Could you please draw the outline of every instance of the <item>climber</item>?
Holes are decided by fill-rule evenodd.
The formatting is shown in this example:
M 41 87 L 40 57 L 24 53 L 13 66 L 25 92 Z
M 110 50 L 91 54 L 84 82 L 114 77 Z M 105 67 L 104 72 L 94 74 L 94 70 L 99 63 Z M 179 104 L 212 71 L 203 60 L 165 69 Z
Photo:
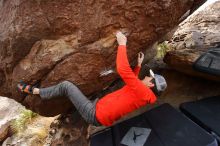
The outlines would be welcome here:
M 151 104 L 155 102 L 156 98 L 155 94 L 164 91 L 167 85 L 165 80 L 162 76 L 155 74 L 151 73 L 151 77 L 147 76 L 142 80 L 138 79 L 139 71 L 144 58 L 144 54 L 139 52 L 138 57 L 138 64 L 135 68 L 133 73 L 128 61 L 126 49 L 127 39 L 125 35 L 121 32 L 117 32 L 116 36 L 118 44 L 119 44 L 117 52 L 116 64 L 117 70 L 119 74 L 125 83 L 125 86 L 118 90 L 107 95 L 100 99 L 98 99 L 93 102 L 88 99 L 74 84 L 68 81 L 65 81 L 54 86 L 49 87 L 45 88 L 37 88 L 33 86 L 23 83 L 19 83 L 17 87 L 22 92 L 32 94 L 39 94 L 42 99 L 45 100 L 57 97 L 65 97 L 69 98 L 75 107 L 84 119 L 90 124 L 97 126 L 102 126 L 100 125 L 108 126 L 112 125 L 112 124 L 123 116 L 147 104 Z

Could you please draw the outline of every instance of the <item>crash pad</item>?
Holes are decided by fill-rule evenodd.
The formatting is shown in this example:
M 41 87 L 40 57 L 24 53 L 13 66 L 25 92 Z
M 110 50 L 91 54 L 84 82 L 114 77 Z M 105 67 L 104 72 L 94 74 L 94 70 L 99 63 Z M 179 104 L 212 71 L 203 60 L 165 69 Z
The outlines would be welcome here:
M 184 113 L 191 119 L 209 132 L 218 139 L 219 143 L 220 141 L 220 96 L 214 96 L 216 97 L 211 97 L 205 98 L 201 100 L 190 102 L 185 103 L 181 104 L 180 108 L 183 113 Z
M 217 146 L 217 141 L 207 132 L 188 118 L 168 104 L 164 104 L 140 115 L 125 121 L 117 124 L 93 135 L 92 135 L 90 143 L 91 146 L 127 146 L 125 145 L 132 146 Z
M 194 69 L 201 72 L 214 75 L 219 76 L 220 76 L 220 48 L 209 48 L 207 52 L 204 53 L 197 59 L 193 65 Z

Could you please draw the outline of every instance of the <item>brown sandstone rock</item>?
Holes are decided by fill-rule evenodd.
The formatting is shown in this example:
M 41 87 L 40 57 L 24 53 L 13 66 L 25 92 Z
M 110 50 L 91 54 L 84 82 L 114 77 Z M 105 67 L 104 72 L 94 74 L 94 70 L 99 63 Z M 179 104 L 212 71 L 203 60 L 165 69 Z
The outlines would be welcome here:
M 194 7 L 194 0 L 188 0 L 181 1 L 175 0 L 147 0 L 141 1 L 137 0 L 133 1 L 123 0 L 106 1 L 104 0 L 98 1 L 90 0 L 80 1 L 58 0 L 50 1 L 40 0 L 36 1 L 32 0 L 12 0 L 8 1 L 0 0 L 0 76 L 0 94 L 10 96 L 23 104 L 29 108 L 43 115 L 55 115 L 68 109 L 71 105 L 67 99 L 61 98 L 54 100 L 43 102 L 37 97 L 33 97 L 22 95 L 16 91 L 16 85 L 20 79 L 28 83 L 33 84 L 40 82 L 42 87 L 44 87 L 55 84 L 64 80 L 70 80 L 80 87 L 86 95 L 99 91 L 108 86 L 117 76 L 115 72 L 115 67 L 116 45 L 114 35 L 115 31 L 120 29 L 127 32 L 128 36 L 128 55 L 130 60 L 136 59 L 136 54 L 141 50 L 152 44 L 165 34 L 177 24 L 180 17 L 188 10 Z M 196 3 L 203 0 L 195 0 Z
M 177 70 L 190 75 L 197 76 L 217 81 L 220 81 L 220 77 L 202 73 L 193 69 L 192 66 L 193 64 L 199 56 L 203 53 L 211 46 L 215 47 L 220 41 L 220 1 L 218 1 L 199 12 L 193 15 L 187 20 L 183 22 L 175 33 L 169 45 L 175 50 L 168 52 L 164 59 L 165 62 L 172 67 Z
M 87 134 L 87 129 L 88 125 L 79 115 L 74 113 L 74 116 L 72 112 L 71 114 L 64 115 L 66 116 L 62 118 L 59 118 L 51 124 L 50 135 L 47 137 L 50 137 L 50 146 L 58 146 L 56 145 L 67 146 L 89 146 L 89 138 L 88 140 L 86 136 Z

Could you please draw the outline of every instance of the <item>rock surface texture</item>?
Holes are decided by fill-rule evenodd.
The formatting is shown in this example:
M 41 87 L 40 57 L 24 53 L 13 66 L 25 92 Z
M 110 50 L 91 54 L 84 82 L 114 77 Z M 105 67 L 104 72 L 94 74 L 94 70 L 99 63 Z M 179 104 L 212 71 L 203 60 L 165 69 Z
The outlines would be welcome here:
M 49 133 L 49 129 L 52 122 L 56 118 L 52 117 L 47 117 L 37 116 L 30 120 L 32 121 L 25 124 L 25 129 L 20 132 L 14 134 L 8 137 L 5 140 L 2 144 L 1 146 L 39 146 L 50 146 L 47 142 L 47 136 Z
M 141 50 L 152 44 L 176 25 L 183 14 L 187 11 L 194 8 L 195 4 L 203 0 L 141 0 L 116 0 L 110 1 L 102 0 L 98 1 L 94 0 L 72 1 L 68 0 L 55 0 L 51 1 L 37 0 L 9 0 L 11 1 L 0 0 L 0 94 L 12 97 L 29 108 L 36 112 L 46 116 L 51 116 L 65 111 L 72 105 L 66 98 L 59 98 L 55 100 L 47 101 L 41 101 L 39 97 L 33 97 L 20 94 L 16 90 L 17 83 L 22 80 L 30 84 L 40 83 L 42 88 L 44 87 L 56 84 L 64 80 L 68 80 L 74 83 L 87 95 L 101 90 L 109 85 L 117 76 L 114 70 L 115 66 L 116 46 L 114 35 L 115 32 L 120 29 L 128 34 L 128 55 L 131 62 L 136 56 L 136 54 Z
M 4 97 L 0 96 L 0 142 L 5 139 L 6 135 L 7 136 L 10 124 L 11 121 L 15 119 L 19 116 L 21 110 L 25 108 L 24 107 L 15 101 L 6 97 Z
M 216 80 L 220 81 L 220 77 L 214 76 L 207 74 L 202 73 L 194 70 L 192 67 L 193 64 L 200 55 L 206 51 L 210 46 L 217 47 L 220 43 L 220 31 L 219 33 L 220 27 L 220 1 L 218 1 L 210 5 L 198 13 L 194 14 L 189 18 L 182 23 L 181 23 L 179 27 L 175 33 L 169 45 L 170 45 L 173 50 L 174 48 L 174 50 L 167 53 L 164 60 L 166 63 L 175 69 L 184 73 L 186 73 L 190 75 L 202 77 L 207 79 Z

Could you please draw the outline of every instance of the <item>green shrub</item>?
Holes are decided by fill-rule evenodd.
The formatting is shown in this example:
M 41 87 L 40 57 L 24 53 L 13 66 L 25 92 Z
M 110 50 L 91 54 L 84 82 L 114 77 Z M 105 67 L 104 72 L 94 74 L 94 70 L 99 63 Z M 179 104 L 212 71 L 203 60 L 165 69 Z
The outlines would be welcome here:
M 12 130 L 16 133 L 19 133 L 23 131 L 26 126 L 27 123 L 30 122 L 31 122 L 32 118 L 36 116 L 37 114 L 31 111 L 32 110 L 27 110 L 25 109 L 21 111 L 19 117 L 13 121 L 12 120 L 11 126 Z
M 171 50 L 171 48 L 166 44 L 168 43 L 164 42 L 160 44 L 158 44 L 157 49 L 157 58 L 163 58 L 166 54 L 167 52 Z

